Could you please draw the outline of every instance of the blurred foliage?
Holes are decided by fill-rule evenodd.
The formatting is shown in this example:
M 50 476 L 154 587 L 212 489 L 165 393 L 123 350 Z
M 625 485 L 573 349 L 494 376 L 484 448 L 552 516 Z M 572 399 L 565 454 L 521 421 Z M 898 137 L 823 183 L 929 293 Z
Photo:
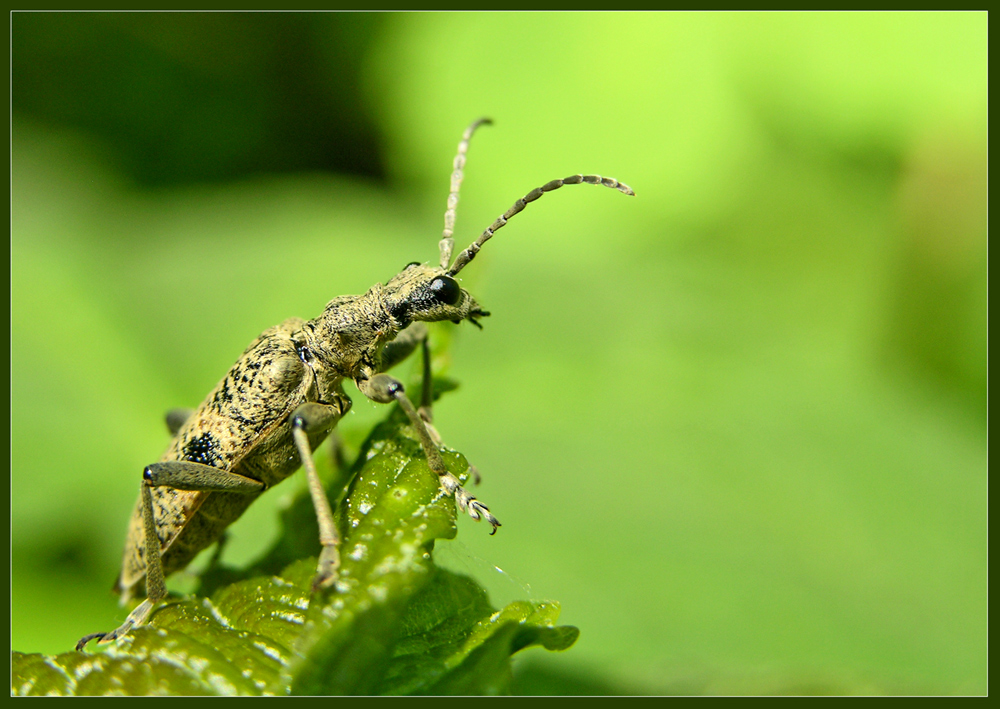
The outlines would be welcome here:
M 382 176 L 377 130 L 361 97 L 360 60 L 384 16 L 377 14 L 221 13 L 16 13 L 12 15 L 12 108 L 15 113 L 57 127 L 75 127 L 101 140 L 120 171 L 146 186 L 226 180 L 246 174 L 313 170 L 332 171 L 377 178 Z
M 193 597 L 157 608 L 147 625 L 135 629 L 101 653 L 70 652 L 53 657 L 15 652 L 12 657 L 12 695 L 186 695 L 501 694 L 511 692 L 510 654 L 534 645 L 562 651 L 576 642 L 577 628 L 553 626 L 559 612 L 558 603 L 521 601 L 496 611 L 474 581 L 436 568 L 430 554 L 436 539 L 455 537 L 455 504 L 440 495 L 440 480 L 426 465 L 417 435 L 397 409 L 388 421 L 378 426 L 362 448 L 338 522 L 345 552 L 334 592 L 309 593 L 316 570 L 316 555 L 294 562 L 272 575 L 235 572 L 245 578 L 217 590 L 209 597 Z M 285 557 L 299 559 L 318 552 L 318 527 L 306 493 L 283 517 L 284 533 L 260 566 L 266 567 Z M 467 479 L 468 462 L 451 452 L 445 462 L 452 474 Z M 333 504 L 338 503 L 342 485 L 332 482 Z
M 462 535 L 494 603 L 518 577 L 563 604 L 565 620 L 584 629 L 573 653 L 523 666 L 523 691 L 674 693 L 984 693 L 987 667 L 986 239 L 987 23 L 986 13 L 852 14 L 432 14 L 172 17 L 194 29 L 165 35 L 159 15 L 14 15 L 12 263 L 12 640 L 18 649 L 58 653 L 117 613 L 108 594 L 141 469 L 167 444 L 160 417 L 168 408 L 198 403 L 255 334 L 291 315 L 314 317 L 330 297 L 365 290 L 413 259 L 434 260 L 454 148 L 465 125 L 482 114 L 497 121 L 472 141 L 456 229 L 460 247 L 532 186 L 579 171 L 609 174 L 636 188 L 635 200 L 582 186 L 563 189 L 519 214 L 462 274 L 463 284 L 494 315 L 438 359 L 462 387 L 435 411 L 437 428 L 484 473 L 482 496 L 505 524 L 498 536 Z M 347 61 L 301 47 L 324 59 L 291 61 L 299 81 L 347 96 L 374 143 L 342 176 L 288 172 L 324 168 L 288 148 L 288 167 L 263 160 L 311 131 L 294 125 L 266 133 L 263 111 L 308 118 L 296 90 L 283 93 L 256 78 L 277 71 L 263 52 L 236 29 L 249 21 L 269 47 L 295 25 L 332 53 L 336 31 L 356 42 Z M 303 482 L 263 497 L 233 529 L 225 562 L 243 566 L 277 536 L 276 510 Z M 226 41 L 211 64 L 244 89 L 184 90 L 185 65 Z M 203 99 L 220 105 L 161 128 L 141 129 L 142 105 L 164 115 L 198 107 Z M 356 447 L 374 422 L 375 407 L 359 399 L 343 430 Z M 331 124 L 316 154 L 358 146 L 352 131 Z M 31 23 L 51 52 L 22 63 Z M 82 73 L 80 57 L 122 51 L 132 54 Z M 230 151 L 211 177 L 200 167 L 209 134 L 212 151 Z M 70 73 L 55 101 L 26 91 Z M 168 155 L 157 163 L 141 178 L 145 143 Z M 385 173 L 387 190 L 355 177 Z M 196 583 L 178 574 L 173 588 Z

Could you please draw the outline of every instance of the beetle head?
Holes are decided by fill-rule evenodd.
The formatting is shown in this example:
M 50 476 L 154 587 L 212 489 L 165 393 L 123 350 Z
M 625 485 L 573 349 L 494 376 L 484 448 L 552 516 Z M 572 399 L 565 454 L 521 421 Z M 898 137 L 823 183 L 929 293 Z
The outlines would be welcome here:
M 471 295 L 443 268 L 411 263 L 385 284 L 383 294 L 386 309 L 402 328 L 414 321 L 451 321 L 457 323 L 467 319 L 479 328 L 478 318 L 488 316 Z

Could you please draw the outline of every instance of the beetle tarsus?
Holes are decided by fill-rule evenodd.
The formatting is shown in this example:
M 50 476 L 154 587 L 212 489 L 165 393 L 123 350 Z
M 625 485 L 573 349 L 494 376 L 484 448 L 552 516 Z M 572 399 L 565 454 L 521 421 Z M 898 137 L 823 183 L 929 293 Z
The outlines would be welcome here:
M 77 643 L 75 647 L 76 651 L 82 651 L 87 644 L 92 640 L 97 639 L 102 639 L 110 633 L 94 633 L 83 637 Z

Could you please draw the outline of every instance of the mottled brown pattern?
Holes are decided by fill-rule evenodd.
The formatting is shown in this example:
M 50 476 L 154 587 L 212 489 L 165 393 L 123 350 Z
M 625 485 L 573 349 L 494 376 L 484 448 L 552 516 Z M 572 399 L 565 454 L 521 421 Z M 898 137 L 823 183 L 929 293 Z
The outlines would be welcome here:
M 292 474 L 301 465 L 289 433 L 288 414 L 302 403 L 318 400 L 313 370 L 300 359 L 293 335 L 300 332 L 303 321 L 296 317 L 264 332 L 250 345 L 230 371 L 180 429 L 160 461 L 191 460 L 238 473 L 264 482 L 270 487 Z M 151 489 L 165 575 L 185 567 L 196 554 L 216 540 L 225 528 L 239 517 L 258 495 L 233 493 L 180 491 L 165 487 Z M 141 505 L 138 501 L 130 522 L 118 589 L 126 600 L 135 594 L 145 575 L 145 553 Z M 198 446 L 196 455 L 191 455 L 190 442 L 207 440 L 212 444 Z M 327 433 L 322 433 L 313 444 L 318 446 Z M 337 391 L 333 391 L 328 404 L 337 400 Z M 350 407 L 341 400 L 342 413 Z M 262 465 L 261 456 L 268 460 Z

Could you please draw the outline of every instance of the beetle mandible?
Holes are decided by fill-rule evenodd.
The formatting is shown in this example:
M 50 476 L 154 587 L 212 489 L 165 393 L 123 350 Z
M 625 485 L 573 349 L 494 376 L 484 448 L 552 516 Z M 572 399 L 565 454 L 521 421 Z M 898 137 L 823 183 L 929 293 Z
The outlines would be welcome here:
M 292 317 L 255 339 L 196 411 L 176 410 L 166 416 L 173 439 L 160 461 L 144 468 L 139 499 L 132 516 L 117 588 L 124 605 L 145 585 L 147 597 L 115 631 L 87 635 L 76 644 L 79 651 L 93 638 L 107 644 L 147 621 L 155 604 L 166 597 L 165 576 L 186 566 L 200 551 L 216 541 L 259 495 L 304 466 L 319 525 L 321 547 L 313 589 L 330 587 L 337 579 L 339 538 L 332 511 L 315 468 L 312 454 L 353 404 L 343 390 L 344 379 L 352 379 L 361 393 L 376 403 L 399 403 L 417 432 L 429 466 L 440 478 L 442 494 L 453 495 L 459 508 L 476 520 L 485 519 L 495 532 L 501 522 L 446 469 L 438 448 L 440 440 L 431 423 L 429 354 L 425 321 L 468 321 L 480 327 L 478 319 L 489 315 L 454 279 L 498 229 L 544 193 L 572 184 L 602 185 L 632 196 L 634 190 L 612 178 L 579 174 L 546 183 L 521 197 L 452 262 L 454 221 L 469 141 L 477 128 L 492 121 L 484 117 L 472 123 L 464 133 L 454 160 L 438 267 L 412 262 L 385 284 L 376 284 L 364 295 L 333 298 L 319 317 L 308 321 Z M 424 359 L 424 393 L 419 409 L 410 401 L 401 382 L 385 373 L 420 346 Z

